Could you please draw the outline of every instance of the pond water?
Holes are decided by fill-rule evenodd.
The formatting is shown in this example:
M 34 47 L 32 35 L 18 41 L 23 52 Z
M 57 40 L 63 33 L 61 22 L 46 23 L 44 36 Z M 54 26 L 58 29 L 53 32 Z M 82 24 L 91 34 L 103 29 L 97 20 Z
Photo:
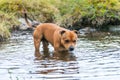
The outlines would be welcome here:
M 56 58 L 53 57 L 53 49 L 50 45 L 49 47 L 49 51 L 50 55 L 48 54 L 44 55 L 44 57 L 40 59 L 34 57 L 34 50 L 32 34 L 28 32 L 15 32 L 9 40 L 0 44 L 0 80 L 120 80 L 120 37 L 119 35 L 115 35 L 105 36 L 98 39 L 88 38 L 79 38 L 77 42 L 77 46 L 74 52 L 69 54 L 65 53 L 62 54 Z M 45 53 L 43 51 L 43 49 L 41 53 Z M 43 48 L 41 47 L 40 47 L 41 49 Z

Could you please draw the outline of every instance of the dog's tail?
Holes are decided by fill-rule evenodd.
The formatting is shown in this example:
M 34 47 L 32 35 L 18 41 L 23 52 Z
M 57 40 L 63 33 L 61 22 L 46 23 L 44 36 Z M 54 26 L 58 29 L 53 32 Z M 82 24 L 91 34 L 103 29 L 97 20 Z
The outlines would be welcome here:
M 31 23 L 28 19 L 27 12 L 24 8 L 23 12 L 23 16 L 24 14 L 25 21 L 29 27 L 34 29 L 35 27 L 36 29 L 37 25 L 41 24 L 40 23 L 36 21 L 33 22 L 32 20 Z
M 26 22 L 28 26 L 32 28 L 32 24 L 28 21 L 27 17 L 27 13 L 26 10 L 23 10 L 24 17 Z

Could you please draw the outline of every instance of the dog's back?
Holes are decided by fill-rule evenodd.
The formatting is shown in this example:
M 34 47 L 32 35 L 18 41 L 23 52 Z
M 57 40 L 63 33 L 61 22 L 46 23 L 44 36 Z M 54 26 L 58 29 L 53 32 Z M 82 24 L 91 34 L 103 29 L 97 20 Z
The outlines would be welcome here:
M 38 25 L 35 30 L 33 35 L 34 35 L 35 37 L 36 33 L 40 35 L 37 36 L 42 36 L 43 37 L 49 42 L 53 45 L 54 41 L 53 36 L 54 36 L 54 32 L 57 30 L 63 29 L 62 28 L 55 24 L 51 23 L 44 23 L 39 25 Z M 58 34 L 58 36 L 59 36 L 59 35 Z

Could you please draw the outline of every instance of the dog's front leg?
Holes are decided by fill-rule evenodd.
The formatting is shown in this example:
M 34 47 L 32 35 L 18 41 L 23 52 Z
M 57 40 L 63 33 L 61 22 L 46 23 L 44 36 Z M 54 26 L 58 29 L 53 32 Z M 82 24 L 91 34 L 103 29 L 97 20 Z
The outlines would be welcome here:
M 55 44 L 54 47 L 55 52 L 60 51 L 60 49 L 59 46 L 60 48 L 59 44 Z
M 60 40 L 57 36 L 55 39 L 54 37 L 54 48 L 55 52 L 60 51 L 61 51 L 60 48 Z
M 68 51 L 58 43 L 57 42 L 54 46 L 54 47 L 55 52 L 59 52 Z

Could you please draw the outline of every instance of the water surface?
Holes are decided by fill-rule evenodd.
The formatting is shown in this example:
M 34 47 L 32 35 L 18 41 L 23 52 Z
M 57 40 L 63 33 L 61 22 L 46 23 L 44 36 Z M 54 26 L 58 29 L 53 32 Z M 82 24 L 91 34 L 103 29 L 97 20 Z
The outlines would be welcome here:
M 13 33 L 12 37 L 8 41 L 0 43 L 0 80 L 120 80 L 120 36 L 118 35 L 113 35 L 102 37 L 98 39 L 86 38 L 79 38 L 77 44 L 77 46 L 74 52 L 69 54 L 67 53 L 60 54 L 60 55 L 56 57 L 55 58 L 53 54 L 53 50 L 52 46 L 49 46 L 49 53 L 51 54 L 41 54 L 44 56 L 43 57 L 39 59 L 34 57 L 34 50 L 32 34 L 28 32 L 15 32 L 17 33 Z M 44 53 L 43 50 L 42 46 L 39 48 L 41 49 L 41 53 Z

